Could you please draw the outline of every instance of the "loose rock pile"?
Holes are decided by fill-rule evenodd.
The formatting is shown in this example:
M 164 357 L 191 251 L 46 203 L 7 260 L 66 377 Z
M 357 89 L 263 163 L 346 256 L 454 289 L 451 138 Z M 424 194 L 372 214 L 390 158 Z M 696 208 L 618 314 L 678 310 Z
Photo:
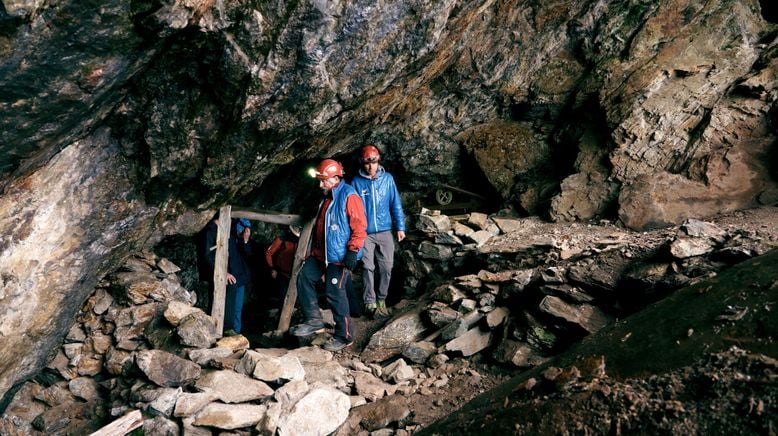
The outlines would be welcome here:
M 87 434 L 135 409 L 144 413 L 143 430 L 145 434 L 196 435 L 228 430 L 256 434 L 330 434 L 349 421 L 342 432 L 363 428 L 377 430 L 390 426 L 412 432 L 415 428 L 407 399 L 400 396 L 419 389 L 445 383 L 451 373 L 466 370 L 467 362 L 459 360 L 425 372 L 412 368 L 401 359 L 386 365 L 366 364 L 356 359 L 342 365 L 333 359 L 333 354 L 313 345 L 291 350 L 281 348 L 251 349 L 247 339 L 240 335 L 218 339 L 213 318 L 194 306 L 194 296 L 179 285 L 175 273 L 179 269 L 169 261 L 147 254 L 128 260 L 120 271 L 109 276 L 82 307 L 77 320 L 44 373 L 23 385 L 0 421 L 0 435 L 56 434 Z M 316 337 L 314 343 L 324 341 L 324 337 Z
M 374 336 L 362 354 L 364 361 L 382 361 L 400 354 L 414 363 L 434 366 L 449 356 L 468 356 L 485 352 L 496 361 L 524 368 L 533 367 L 589 334 L 596 332 L 614 320 L 625 316 L 681 287 L 700 281 L 733 264 L 764 253 L 778 245 L 778 232 L 774 207 L 748 213 L 763 214 L 766 222 L 748 230 L 732 223 L 732 217 L 721 217 L 722 225 L 691 219 L 679 227 L 643 233 L 630 232 L 608 223 L 593 225 L 574 223 L 564 225 L 546 223 L 536 219 L 474 213 L 465 216 L 449 217 L 436 211 L 422 210 L 416 227 L 427 235 L 415 249 L 400 253 L 406 270 L 405 293 L 413 296 L 420 288 L 427 299 L 394 319 Z

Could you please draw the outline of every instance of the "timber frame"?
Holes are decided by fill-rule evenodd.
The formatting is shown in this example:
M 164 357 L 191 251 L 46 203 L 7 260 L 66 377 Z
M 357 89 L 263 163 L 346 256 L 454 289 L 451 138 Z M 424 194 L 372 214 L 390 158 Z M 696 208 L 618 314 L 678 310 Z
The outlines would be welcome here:
M 224 320 L 226 289 L 226 278 L 228 270 L 228 248 L 231 218 L 246 218 L 251 220 L 277 224 L 302 224 L 303 219 L 300 215 L 288 214 L 270 211 L 265 211 L 243 208 L 233 208 L 229 204 L 220 208 L 216 244 L 216 252 L 213 282 L 214 286 L 213 302 L 211 316 L 215 319 L 217 330 L 221 336 L 224 324 Z M 294 260 L 292 273 L 280 317 L 276 334 L 282 334 L 289 330 L 292 314 L 297 296 L 297 289 L 296 280 L 308 249 L 313 225 L 312 220 L 303 224 Z

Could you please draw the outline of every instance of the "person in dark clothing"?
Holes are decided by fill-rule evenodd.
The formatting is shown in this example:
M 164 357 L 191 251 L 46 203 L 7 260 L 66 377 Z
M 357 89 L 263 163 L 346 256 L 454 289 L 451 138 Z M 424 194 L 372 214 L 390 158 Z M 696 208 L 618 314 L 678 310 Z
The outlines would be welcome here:
M 335 322 L 335 333 L 322 347 L 329 351 L 337 351 L 353 344 L 353 326 L 350 316 L 351 310 L 348 295 L 351 284 L 351 273 L 356 267 L 365 241 L 367 224 L 364 207 L 361 199 L 353 188 L 342 180 L 344 173 L 340 163 L 331 159 L 325 159 L 316 167 L 315 175 L 324 194 L 315 221 L 311 238 L 311 246 L 306 248 L 306 258 L 297 278 L 297 285 L 304 322 L 290 329 L 293 335 L 300 336 L 309 336 L 324 330 L 324 324 L 318 302 L 315 286 L 324 274 L 325 280 L 325 291 Z
M 268 266 L 271 270 L 271 276 L 276 286 L 275 298 L 283 302 L 286 294 L 291 276 L 300 233 L 300 228 L 294 225 L 290 225 L 284 233 L 276 237 L 267 249 L 265 253 L 265 260 Z
M 229 336 L 241 333 L 241 320 L 246 286 L 251 282 L 251 275 L 247 260 L 253 255 L 250 240 L 251 223 L 248 219 L 242 218 L 236 222 L 234 226 L 235 231 L 229 238 L 229 252 L 224 326 L 225 330 L 224 335 Z
M 244 218 L 237 221 L 232 227 L 232 231 L 228 241 L 228 269 L 226 278 L 227 282 L 225 301 L 224 336 L 239 334 L 241 330 L 241 320 L 245 289 L 251 279 L 250 270 L 247 264 L 246 259 L 253 254 L 249 242 L 251 225 L 249 220 Z M 205 231 L 204 258 L 210 272 L 209 282 L 213 291 L 213 273 L 215 266 L 215 252 L 218 229 L 218 213 L 208 224 Z

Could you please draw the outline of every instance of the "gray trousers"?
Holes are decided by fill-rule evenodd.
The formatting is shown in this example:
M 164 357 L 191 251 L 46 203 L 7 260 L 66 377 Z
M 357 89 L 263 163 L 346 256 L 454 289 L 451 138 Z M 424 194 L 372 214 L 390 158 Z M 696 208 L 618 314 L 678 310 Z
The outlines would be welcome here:
M 362 260 L 364 268 L 362 277 L 364 286 L 363 299 L 365 304 L 375 303 L 378 300 L 384 301 L 387 297 L 393 264 L 394 250 L 394 239 L 391 230 L 373 234 L 368 234 L 364 246 L 364 250 Z M 378 269 L 377 276 L 379 286 L 376 294 L 375 284 L 376 276 L 376 268 Z

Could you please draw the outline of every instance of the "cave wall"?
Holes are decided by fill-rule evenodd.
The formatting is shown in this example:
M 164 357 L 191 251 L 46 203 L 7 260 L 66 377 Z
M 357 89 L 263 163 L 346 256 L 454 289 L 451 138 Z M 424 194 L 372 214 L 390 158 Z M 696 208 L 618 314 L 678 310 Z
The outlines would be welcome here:
M 96 281 L 130 254 L 172 233 L 191 234 L 203 226 L 213 208 L 253 193 L 277 205 L 278 178 L 302 162 L 347 154 L 367 140 L 379 144 L 404 191 L 422 194 L 437 182 L 462 185 L 470 178 L 460 160 L 473 159 L 505 201 L 556 220 L 586 220 L 615 210 L 625 224 L 636 229 L 669 224 L 686 218 L 776 201 L 775 147 L 776 25 L 756 1 L 715 0 L 701 4 L 689 0 L 571 1 L 494 0 L 330 1 L 120 1 L 106 5 L 96 2 L 2 0 L 0 8 L 0 308 L 0 393 L 38 371 Z M 296 182 L 288 197 L 293 199 L 308 186 Z

